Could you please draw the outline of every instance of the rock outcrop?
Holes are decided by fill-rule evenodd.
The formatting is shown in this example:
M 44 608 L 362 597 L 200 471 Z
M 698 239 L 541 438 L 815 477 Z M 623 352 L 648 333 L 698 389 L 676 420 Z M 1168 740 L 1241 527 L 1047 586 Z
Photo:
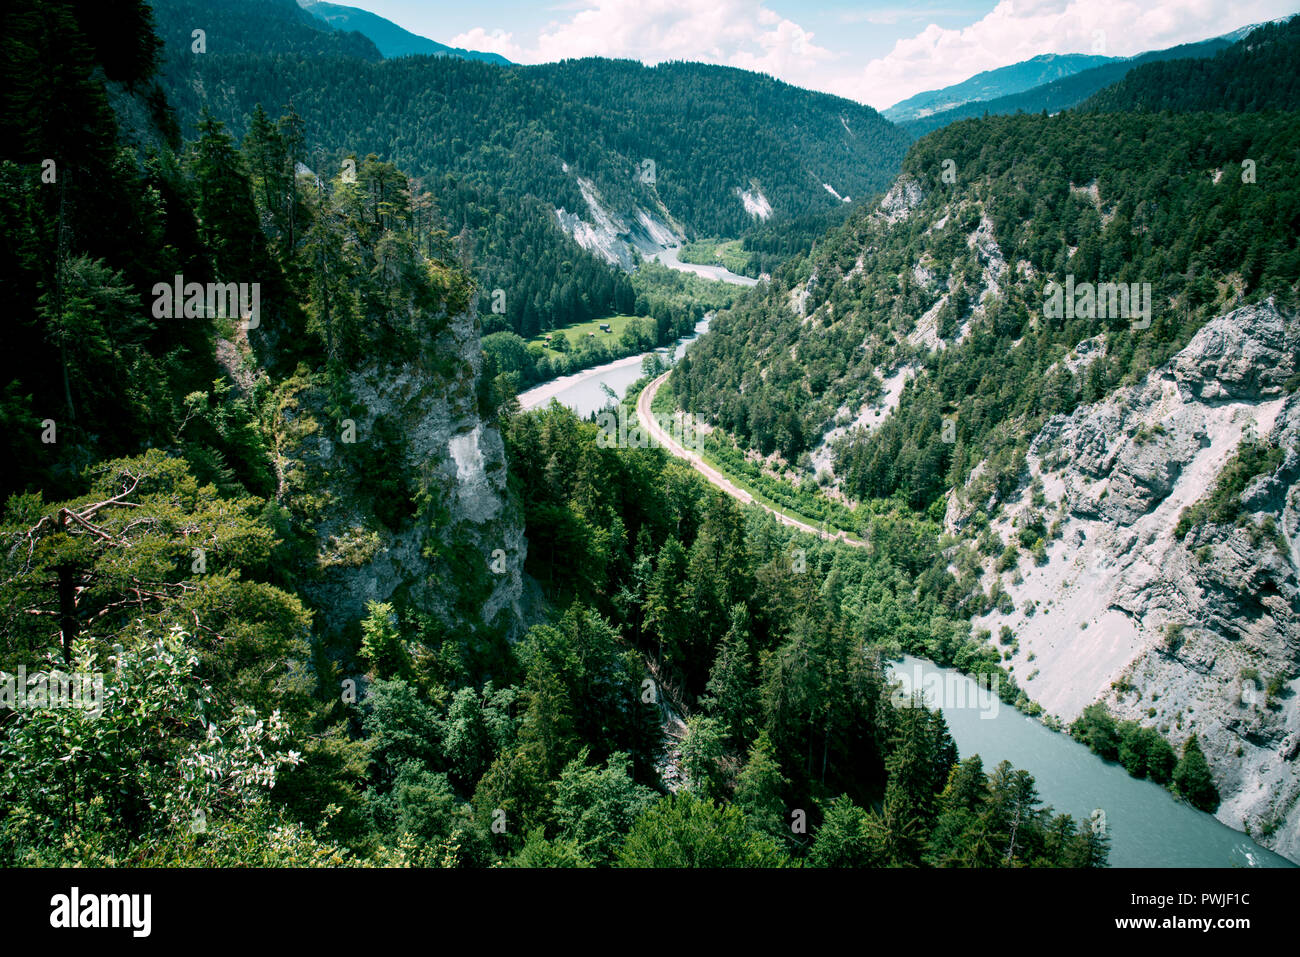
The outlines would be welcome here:
M 283 389 L 276 425 L 280 474 L 280 500 L 308 530 L 314 553 L 299 588 L 322 613 L 319 618 L 345 628 L 366 615 L 366 602 L 394 600 L 441 622 L 447 629 L 491 629 L 512 636 L 519 630 L 525 543 L 521 508 L 508 494 L 504 446 L 500 432 L 480 412 L 477 386 L 481 362 L 478 321 L 472 310 L 450 317 L 421 354 L 399 362 L 368 361 L 347 374 L 344 401 L 320 379 L 294 379 Z
M 1068 722 L 1093 701 L 1103 700 L 1116 716 L 1156 727 L 1177 747 L 1197 733 L 1223 799 L 1217 817 L 1294 860 L 1300 860 L 1300 490 L 1300 396 L 1293 390 L 1300 358 L 1300 318 L 1281 312 L 1271 300 L 1209 321 L 1179 354 L 1134 386 L 1049 421 L 1033 441 L 1028 457 L 1030 482 L 991 524 L 1005 542 L 1020 537 L 1021 529 L 1044 528 L 1045 562 L 1023 553 L 1019 567 L 1000 576 L 1013 607 L 975 621 L 996 634 L 1004 624 L 1016 635 L 1011 660 L 1018 681 L 1045 710 Z M 953 532 L 977 506 L 970 492 L 953 495 L 947 518 Z M 1230 480 L 1224 468 L 1247 447 L 1254 455 L 1236 462 Z M 986 581 L 999 577 L 989 563 Z
M 900 176 L 880 201 L 878 215 L 891 224 L 906 220 L 922 203 L 924 196 L 920 183 L 909 176 Z

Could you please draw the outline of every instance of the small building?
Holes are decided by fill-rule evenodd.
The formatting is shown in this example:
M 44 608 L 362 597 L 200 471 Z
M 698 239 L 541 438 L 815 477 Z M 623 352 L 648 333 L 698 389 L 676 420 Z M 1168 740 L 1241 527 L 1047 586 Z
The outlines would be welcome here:
M 599 327 L 602 332 L 609 333 L 611 332 L 611 327 L 609 323 L 601 323 Z

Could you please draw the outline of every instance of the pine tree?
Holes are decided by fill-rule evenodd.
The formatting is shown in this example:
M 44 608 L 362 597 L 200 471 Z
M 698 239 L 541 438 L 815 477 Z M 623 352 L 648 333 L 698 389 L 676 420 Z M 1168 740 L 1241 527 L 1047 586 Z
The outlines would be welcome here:
M 1194 733 L 1184 745 L 1183 754 L 1173 772 L 1173 782 L 1175 790 L 1195 807 L 1211 813 L 1216 810 L 1220 802 L 1220 796 L 1214 783 L 1213 777 L 1198 740 Z
M 823 822 L 816 832 L 814 841 L 808 857 L 808 864 L 814 867 L 833 868 L 873 868 L 886 866 L 889 862 L 880 824 L 871 813 L 857 806 L 844 794 L 834 800 L 826 810 Z
M 783 793 L 789 782 L 783 775 L 773 753 L 772 744 L 766 732 L 761 732 L 749 751 L 747 760 L 737 780 L 733 803 L 742 810 L 753 826 L 778 839 L 791 837 L 790 821 Z
M 716 714 L 726 725 L 729 740 L 733 746 L 742 747 L 751 739 L 756 721 L 756 677 L 750 649 L 751 639 L 748 628 L 748 610 L 742 602 L 731 607 L 731 623 L 715 658 L 706 687 L 707 695 L 702 704 L 712 713 Z
M 937 795 L 947 781 L 956 758 L 956 752 L 940 712 L 930 712 L 916 699 L 911 706 L 898 711 L 899 724 L 886 765 L 889 777 L 884 800 L 884 825 L 887 831 L 886 849 L 892 863 L 899 865 L 915 865 L 920 863 L 924 842 L 934 822 L 938 806 Z

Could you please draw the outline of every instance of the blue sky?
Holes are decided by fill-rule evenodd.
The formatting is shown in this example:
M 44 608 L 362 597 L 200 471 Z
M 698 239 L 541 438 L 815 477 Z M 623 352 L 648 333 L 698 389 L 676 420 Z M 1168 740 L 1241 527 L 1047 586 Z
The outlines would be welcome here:
M 382 15 L 411 31 L 450 45 L 497 52 L 521 63 L 545 62 L 572 56 L 603 55 L 653 63 L 671 59 L 690 59 L 760 70 L 798 85 L 843 95 L 881 109 L 920 91 L 947 86 L 974 74 L 1045 53 L 1095 52 L 1124 56 L 1218 35 L 1245 25 L 1297 12 L 1296 0 L 932 0 L 865 2 L 834 0 L 564 0 L 536 2 L 480 0 L 470 3 L 435 0 L 338 0 Z

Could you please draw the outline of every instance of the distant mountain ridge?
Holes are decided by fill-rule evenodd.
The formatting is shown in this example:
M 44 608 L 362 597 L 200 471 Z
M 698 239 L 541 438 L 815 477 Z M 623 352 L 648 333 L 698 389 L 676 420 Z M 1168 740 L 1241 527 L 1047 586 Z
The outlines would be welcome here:
M 882 115 L 893 122 L 901 123 L 953 109 L 970 102 L 990 100 L 1014 94 L 1111 62 L 1116 62 L 1117 58 L 1091 54 L 1044 54 L 1025 61 L 979 73 L 960 83 L 937 90 L 919 93 L 882 111 Z
M 207 0 L 148 0 L 153 11 L 157 34 L 164 47 L 165 72 L 171 74 L 195 53 L 193 30 L 203 30 L 203 55 L 252 54 L 289 54 L 314 57 L 350 56 L 373 62 L 383 57 L 374 43 L 359 32 L 338 30 L 301 8 L 295 0 L 224 0 L 220 4 Z
M 898 124 L 916 138 L 959 120 L 986 115 L 1007 115 L 1023 112 L 1043 112 L 1054 113 L 1077 106 L 1095 93 L 1123 79 L 1130 71 L 1144 64 L 1168 60 L 1212 57 L 1233 44 L 1222 37 L 1146 53 L 1129 59 L 1112 61 L 1023 91 L 989 100 L 971 101 L 955 108 Z
M 316 0 L 300 0 L 300 7 L 334 29 L 360 33 L 372 41 L 385 59 L 411 55 L 432 55 L 449 56 L 504 65 L 512 62 L 497 54 L 455 48 L 411 32 L 391 21 L 363 9 Z
M 1164 61 L 1209 58 L 1215 56 L 1261 28 L 1285 25 L 1292 17 L 1284 18 L 1248 25 L 1220 36 L 1124 58 L 1093 57 L 1098 63 L 1032 83 L 991 96 L 975 93 L 982 88 L 992 89 L 1001 83 L 1015 85 L 1015 77 L 1032 76 L 1034 72 L 1021 69 L 1044 60 L 1066 60 L 1066 66 L 1090 59 L 1084 55 L 1037 57 L 1027 61 L 977 75 L 959 84 L 939 90 L 920 93 L 883 111 L 883 115 L 917 137 L 961 119 L 988 115 L 1005 115 L 1021 112 L 1057 112 L 1080 105 L 1098 92 L 1117 83 L 1135 68 Z M 948 100 L 958 100 L 947 106 L 940 105 Z M 991 84 L 983 78 L 999 78 Z

